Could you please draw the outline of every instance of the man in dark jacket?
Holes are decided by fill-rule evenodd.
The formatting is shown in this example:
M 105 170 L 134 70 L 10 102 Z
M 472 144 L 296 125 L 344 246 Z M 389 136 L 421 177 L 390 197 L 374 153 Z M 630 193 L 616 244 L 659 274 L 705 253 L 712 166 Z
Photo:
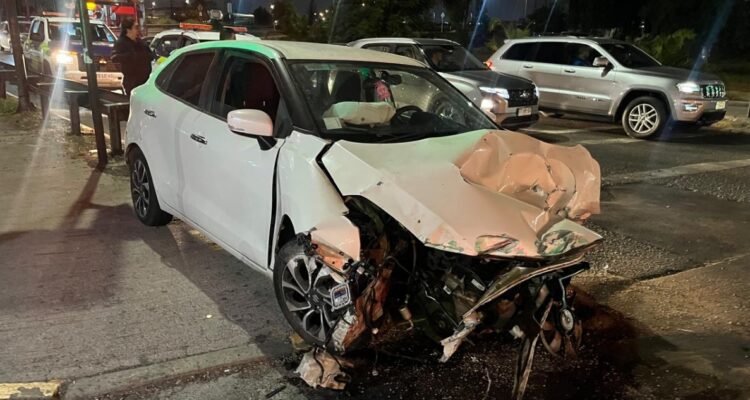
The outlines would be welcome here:
M 146 82 L 151 72 L 151 62 L 154 58 L 153 54 L 147 46 L 141 41 L 139 27 L 132 18 L 128 17 L 121 22 L 121 34 L 114 46 L 112 57 L 113 62 L 120 64 L 123 75 L 123 86 L 126 94 L 129 95 L 133 88 Z

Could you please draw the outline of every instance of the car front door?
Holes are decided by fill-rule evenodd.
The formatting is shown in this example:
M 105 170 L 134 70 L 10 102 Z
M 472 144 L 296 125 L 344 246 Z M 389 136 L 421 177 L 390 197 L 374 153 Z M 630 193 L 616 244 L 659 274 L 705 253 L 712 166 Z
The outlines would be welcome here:
M 29 33 L 28 41 L 25 44 L 24 52 L 27 60 L 27 69 L 31 72 L 39 73 L 43 71 L 42 60 L 42 48 L 45 41 L 45 32 L 43 20 L 35 20 L 32 24 Z
M 183 176 L 181 192 L 186 215 L 214 237 L 259 268 L 263 268 L 266 264 L 273 205 L 273 183 L 276 157 L 282 143 L 274 139 L 260 138 L 234 133 L 228 128 L 226 117 L 230 111 L 240 109 L 259 109 L 267 113 L 278 127 L 282 119 L 288 119 L 281 106 L 280 93 L 269 62 L 258 55 L 237 51 L 228 51 L 208 74 L 203 71 L 199 79 L 211 82 L 200 107 L 189 112 L 178 127 L 179 145 L 179 169 Z
M 565 47 L 566 64 L 562 68 L 561 86 L 567 99 L 566 104 L 567 110 L 591 114 L 605 115 L 609 112 L 612 102 L 616 72 L 609 68 L 593 67 L 594 58 L 601 56 L 600 52 L 587 44 L 579 43 L 568 43 Z

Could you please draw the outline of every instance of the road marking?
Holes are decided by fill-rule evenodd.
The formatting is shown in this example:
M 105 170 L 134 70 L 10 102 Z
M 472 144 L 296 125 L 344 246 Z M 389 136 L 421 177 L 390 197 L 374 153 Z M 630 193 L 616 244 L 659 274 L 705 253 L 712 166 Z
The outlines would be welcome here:
M 714 162 L 698 163 L 660 169 L 619 174 L 609 176 L 603 178 L 603 185 L 616 185 L 637 182 L 651 179 L 666 178 L 694 174 L 710 172 L 717 172 L 737 168 L 750 167 L 750 159 L 735 160 Z
M 584 140 L 575 142 L 578 144 L 589 145 L 607 144 L 611 144 L 622 143 L 623 144 L 639 142 L 643 142 L 644 140 L 627 137 L 625 138 L 620 138 L 598 139 Z
M 0 383 L 0 400 L 15 399 L 50 399 L 57 395 L 60 386 L 62 382 L 57 380 L 53 380 L 48 382 L 8 383 Z
M 568 129 L 552 130 L 546 129 L 528 128 L 522 129 L 524 131 L 532 133 L 537 133 L 559 135 L 579 133 L 589 133 L 601 131 L 613 131 L 622 130 L 622 128 L 618 126 L 605 126 L 603 127 L 580 128 L 576 129 Z

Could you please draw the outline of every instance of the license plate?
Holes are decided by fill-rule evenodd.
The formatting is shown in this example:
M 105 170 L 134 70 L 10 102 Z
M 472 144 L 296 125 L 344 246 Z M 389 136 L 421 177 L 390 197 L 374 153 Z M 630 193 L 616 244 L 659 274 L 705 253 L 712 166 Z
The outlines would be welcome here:
M 523 108 L 519 108 L 517 112 L 517 116 L 521 117 L 522 116 L 527 116 L 531 115 L 532 111 L 532 108 L 530 107 L 521 107 Z
M 716 106 L 716 110 L 722 110 L 726 108 L 726 101 L 717 101 Z
M 98 73 L 97 75 L 100 79 L 111 80 L 115 80 L 122 77 L 118 74 L 112 73 Z
M 337 310 L 351 304 L 351 296 L 349 286 L 346 282 L 331 288 L 329 294 L 331 298 L 332 302 L 332 310 Z

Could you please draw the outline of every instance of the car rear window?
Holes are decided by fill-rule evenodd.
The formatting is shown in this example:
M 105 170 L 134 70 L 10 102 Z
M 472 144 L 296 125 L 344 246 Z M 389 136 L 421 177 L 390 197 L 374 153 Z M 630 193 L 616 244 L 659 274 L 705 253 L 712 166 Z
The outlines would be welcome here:
M 206 53 L 189 54 L 184 56 L 166 84 L 166 92 L 193 105 L 198 106 L 200 100 L 202 87 L 206 77 L 207 72 L 215 56 L 215 52 L 204 52 Z
M 502 56 L 503 59 L 522 61 L 528 61 L 544 63 L 561 64 L 567 64 L 567 60 L 565 56 L 565 42 L 536 42 L 534 43 L 520 43 L 512 45 Z

